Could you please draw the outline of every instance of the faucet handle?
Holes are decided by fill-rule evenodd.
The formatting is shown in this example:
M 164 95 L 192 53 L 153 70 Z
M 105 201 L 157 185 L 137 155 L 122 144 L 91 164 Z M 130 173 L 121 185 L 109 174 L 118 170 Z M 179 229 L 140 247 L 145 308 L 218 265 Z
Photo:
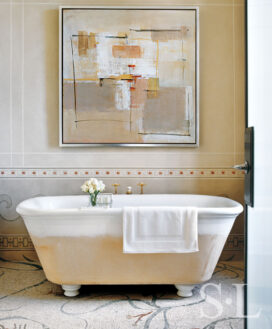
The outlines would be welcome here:
M 111 185 L 114 187 L 114 194 L 118 194 L 118 187 L 121 185 L 117 183 Z
M 144 194 L 143 187 L 147 185 L 146 184 L 142 182 L 140 183 L 138 183 L 137 186 L 140 186 L 141 190 L 140 194 Z

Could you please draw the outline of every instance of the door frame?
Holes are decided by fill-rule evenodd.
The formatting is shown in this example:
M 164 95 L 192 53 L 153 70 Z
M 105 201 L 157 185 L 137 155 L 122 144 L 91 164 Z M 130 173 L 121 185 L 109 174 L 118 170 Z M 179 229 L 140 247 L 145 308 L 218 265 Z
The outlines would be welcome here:
M 248 329 L 247 320 L 248 311 L 247 302 L 247 297 L 248 291 L 247 287 L 248 281 L 248 259 L 247 255 L 248 247 L 247 239 L 248 235 L 248 207 L 249 206 L 245 205 L 244 210 L 244 272 L 244 284 L 245 282 L 244 289 L 244 317 L 245 315 L 244 322 L 244 329 Z M 245 55 L 245 128 L 248 128 L 248 0 L 245 0 Z

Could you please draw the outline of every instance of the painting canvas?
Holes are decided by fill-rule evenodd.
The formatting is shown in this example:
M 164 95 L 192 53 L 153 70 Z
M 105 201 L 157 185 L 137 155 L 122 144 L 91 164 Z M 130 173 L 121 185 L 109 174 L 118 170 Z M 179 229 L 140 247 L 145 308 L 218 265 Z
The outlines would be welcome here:
M 197 66 L 197 9 L 147 9 L 111 8 L 61 8 L 61 73 L 60 80 L 61 145 L 124 144 L 143 145 L 172 145 L 197 144 L 197 97 L 198 93 L 197 82 L 198 77 Z

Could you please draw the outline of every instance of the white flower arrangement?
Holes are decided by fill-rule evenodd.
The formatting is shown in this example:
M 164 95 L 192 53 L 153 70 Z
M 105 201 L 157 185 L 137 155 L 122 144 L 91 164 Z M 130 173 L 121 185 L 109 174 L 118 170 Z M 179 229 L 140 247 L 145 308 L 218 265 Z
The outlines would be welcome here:
M 97 199 L 97 195 L 105 189 L 105 185 L 102 180 L 98 180 L 95 178 L 90 178 L 89 180 L 85 181 L 81 188 L 82 191 L 90 194 L 91 202 L 92 206 L 95 206 L 96 204 Z

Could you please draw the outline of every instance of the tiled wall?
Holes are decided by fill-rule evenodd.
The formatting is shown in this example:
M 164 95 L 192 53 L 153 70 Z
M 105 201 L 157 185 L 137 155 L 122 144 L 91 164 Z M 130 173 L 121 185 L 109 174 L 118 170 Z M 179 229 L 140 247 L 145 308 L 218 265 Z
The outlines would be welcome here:
M 244 0 L 217 0 L 125 1 L 106 0 L 97 2 L 86 0 L 82 1 L 28 0 L 8 1 L 0 0 L 0 51 L 1 55 L 0 68 L 0 204 L 1 225 L 0 251 L 13 257 L 19 251 L 27 251 L 31 246 L 17 241 L 28 241 L 27 232 L 22 221 L 15 212 L 16 204 L 26 198 L 39 194 L 46 195 L 80 193 L 79 187 L 86 176 L 101 176 L 107 185 L 107 190 L 112 191 L 112 183 L 119 182 L 121 194 L 130 184 L 137 193 L 137 183 L 143 180 L 146 184 L 145 193 L 195 193 L 219 195 L 226 195 L 241 202 L 243 198 L 243 175 L 229 169 L 236 163 L 243 162 L 244 104 Z M 198 5 L 200 9 L 200 148 L 194 148 L 76 148 L 59 148 L 58 143 L 58 5 L 100 5 Z M 241 215 L 236 222 L 226 248 L 226 255 L 241 255 L 243 243 L 243 219 Z

